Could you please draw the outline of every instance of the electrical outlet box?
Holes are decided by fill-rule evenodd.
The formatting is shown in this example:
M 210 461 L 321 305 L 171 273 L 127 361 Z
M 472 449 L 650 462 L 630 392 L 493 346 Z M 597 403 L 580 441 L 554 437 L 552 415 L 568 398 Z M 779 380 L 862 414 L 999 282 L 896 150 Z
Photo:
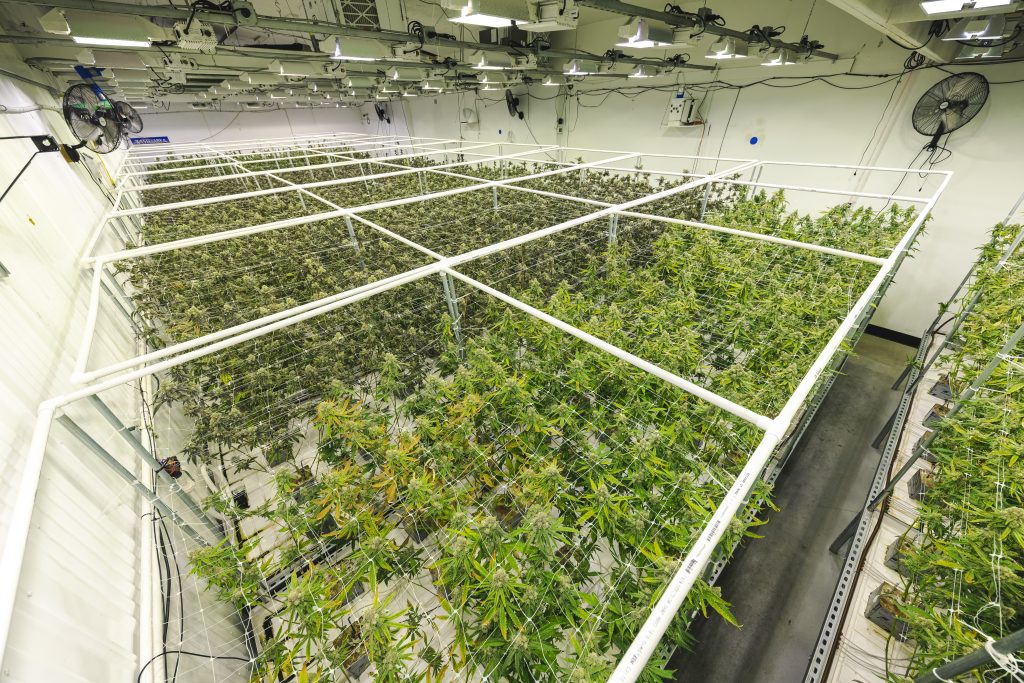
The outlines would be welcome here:
M 663 127 L 682 127 L 698 125 L 702 122 L 692 120 L 693 109 L 695 105 L 694 101 L 687 95 L 684 89 L 680 88 L 670 97 L 662 123 Z
M 196 51 L 206 54 L 214 54 L 217 46 L 217 37 L 211 26 L 204 24 L 197 20 L 193 20 L 186 33 L 187 22 L 177 22 L 174 26 L 174 33 L 177 46 L 184 50 Z
M 555 129 L 556 133 L 560 135 L 565 133 L 565 119 L 562 117 L 558 117 L 556 120 L 556 125 Z
M 682 126 L 686 118 L 689 101 L 683 89 L 678 89 L 670 98 L 667 106 L 663 123 L 663 127 L 677 127 Z

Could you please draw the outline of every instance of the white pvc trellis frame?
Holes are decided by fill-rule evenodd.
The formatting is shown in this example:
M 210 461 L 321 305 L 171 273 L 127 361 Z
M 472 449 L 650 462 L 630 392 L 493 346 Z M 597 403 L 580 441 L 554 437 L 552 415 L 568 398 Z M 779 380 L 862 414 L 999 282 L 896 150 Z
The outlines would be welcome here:
M 909 169 L 715 158 L 499 143 L 496 155 L 464 141 L 353 135 L 313 136 L 297 140 L 178 145 L 128 155 L 127 168 L 136 169 L 170 155 L 192 154 L 198 162 L 212 159 L 244 170 L 230 177 L 267 176 L 286 186 L 236 195 L 233 199 L 295 190 L 334 208 L 328 212 L 96 256 L 90 255 L 104 227 L 111 219 L 215 202 L 207 198 L 154 207 L 113 210 L 102 218 L 88 246 L 86 265 L 94 270 L 86 330 L 73 377 L 87 385 L 41 403 L 13 510 L 7 542 L 0 557 L 0 658 L 6 646 L 33 509 L 51 424 L 58 411 L 73 402 L 316 317 L 434 274 L 455 278 L 651 374 L 764 430 L 764 436 L 692 545 L 630 647 L 623 653 L 610 681 L 628 683 L 637 679 L 697 579 L 707 566 L 730 521 L 736 515 L 840 347 L 858 327 L 906 254 L 951 178 L 951 171 L 921 171 L 938 179 L 937 188 L 928 196 L 916 197 L 754 181 L 763 168 L 781 166 L 904 173 Z M 878 272 L 856 300 L 778 415 L 761 415 L 457 271 L 459 265 L 600 219 L 622 215 L 672 223 L 876 264 Z M 114 261 L 340 217 L 357 221 L 430 257 L 434 261 L 415 269 L 89 372 L 86 366 L 99 303 L 104 267 Z M 884 258 L 712 224 L 650 215 L 634 209 L 684 191 L 720 183 L 900 201 L 921 206 L 909 229 Z M 318 186 L 380 178 L 381 174 L 313 183 L 290 183 L 274 175 L 303 169 L 291 167 L 273 171 L 248 171 L 233 155 L 294 149 L 304 144 L 346 145 L 358 141 L 363 151 L 450 145 L 454 149 L 434 149 L 433 153 L 481 157 L 472 161 L 395 170 L 397 174 L 422 172 L 455 175 L 477 182 L 458 188 L 354 207 L 341 207 L 311 192 Z M 593 206 L 594 212 L 460 254 L 446 257 L 370 221 L 359 214 L 488 188 L 500 188 L 560 198 Z M 641 157 L 657 157 L 690 164 L 705 161 L 729 163 L 727 169 L 706 175 L 653 171 L 655 175 L 693 178 L 679 185 L 616 205 L 517 186 L 517 182 L 591 168 L 633 172 L 639 169 Z M 455 166 L 525 158 L 558 153 L 558 162 L 531 160 L 558 168 L 523 176 L 487 181 L 448 170 Z M 565 153 L 601 154 L 597 161 L 565 163 Z M 116 208 L 131 179 L 138 171 L 128 170 L 118 185 Z M 620 168 L 615 163 L 637 160 L 635 168 Z M 734 177 L 743 171 L 752 173 L 749 182 Z M 203 181 L 215 181 L 228 176 L 213 176 Z M 341 156 L 339 165 L 353 162 Z

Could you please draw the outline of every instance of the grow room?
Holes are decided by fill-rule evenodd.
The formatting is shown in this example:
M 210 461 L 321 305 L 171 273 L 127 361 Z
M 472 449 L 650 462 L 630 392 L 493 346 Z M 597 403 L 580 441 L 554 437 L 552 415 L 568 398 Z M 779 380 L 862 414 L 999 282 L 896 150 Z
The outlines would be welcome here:
M 5 316 L 3 494 L 0 498 L 0 681 L 256 682 L 1011 681 L 1020 678 L 1024 630 L 1024 471 L 1020 463 L 1024 338 L 1022 174 L 1010 140 L 1024 100 L 1018 50 L 1020 3 L 811 1 L 653 6 L 608 0 L 276 3 L 0 0 L 1 299 Z

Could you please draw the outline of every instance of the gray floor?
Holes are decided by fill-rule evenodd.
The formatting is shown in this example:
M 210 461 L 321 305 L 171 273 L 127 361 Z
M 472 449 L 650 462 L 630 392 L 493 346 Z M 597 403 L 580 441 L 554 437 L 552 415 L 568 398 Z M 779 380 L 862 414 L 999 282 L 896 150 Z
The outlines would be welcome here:
M 915 350 L 865 334 L 832 389 L 777 482 L 775 501 L 780 508 L 759 531 L 765 538 L 751 541 L 741 548 L 718 581 L 743 628 L 737 629 L 718 617 L 698 618 L 693 628 L 697 641 L 693 652 L 679 653 L 673 663 L 678 672 L 677 681 L 727 683 L 791 683 L 801 681 L 839 574 L 840 560 L 827 550 L 830 543 L 862 505 L 880 455 L 869 445 L 896 405 L 900 395 L 889 388 Z

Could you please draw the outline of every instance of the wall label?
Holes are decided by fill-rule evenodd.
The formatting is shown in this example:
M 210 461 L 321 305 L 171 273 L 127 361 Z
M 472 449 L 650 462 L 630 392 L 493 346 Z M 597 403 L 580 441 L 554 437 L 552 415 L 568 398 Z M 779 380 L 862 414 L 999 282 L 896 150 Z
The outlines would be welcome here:
M 155 136 L 153 137 L 130 137 L 129 139 L 132 144 L 139 144 L 143 145 L 148 144 L 154 144 L 169 143 L 169 138 L 166 136 Z

